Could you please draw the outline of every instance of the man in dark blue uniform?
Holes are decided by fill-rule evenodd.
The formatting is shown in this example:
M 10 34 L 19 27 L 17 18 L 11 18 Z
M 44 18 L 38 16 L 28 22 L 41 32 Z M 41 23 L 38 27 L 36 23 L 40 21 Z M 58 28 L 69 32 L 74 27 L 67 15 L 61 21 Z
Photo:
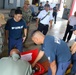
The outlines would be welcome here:
M 41 49 L 36 59 L 32 65 L 34 68 L 34 66 L 38 60 L 40 60 L 44 54 L 45 52 L 45 56 L 46 55 L 48 59 L 50 64 L 49 68 L 48 73 L 47 75 L 64 75 L 66 70 L 68 67 L 70 63 L 71 57 L 70 49 L 68 47 L 66 43 L 62 40 L 55 37 L 49 35 L 45 36 L 39 31 L 35 31 L 32 35 L 32 40 L 37 44 L 42 44 Z
M 15 10 L 15 12 L 14 17 L 8 20 L 6 25 L 5 28 L 6 32 L 5 30 L 6 34 L 6 39 L 8 39 L 8 50 L 9 48 L 8 55 L 10 53 L 11 49 L 15 47 L 21 52 L 22 52 L 22 42 L 24 42 L 26 38 L 27 32 L 27 28 L 26 24 L 22 18 L 22 11 L 19 9 Z M 24 36 L 22 39 L 22 32 L 24 28 Z
M 40 12 L 41 11 L 45 8 L 42 6 L 42 2 L 41 2 L 39 7 L 38 8 L 38 15 Z
M 57 3 L 56 5 L 53 9 L 53 14 L 54 20 L 54 24 L 56 24 L 57 14 L 58 10 Z

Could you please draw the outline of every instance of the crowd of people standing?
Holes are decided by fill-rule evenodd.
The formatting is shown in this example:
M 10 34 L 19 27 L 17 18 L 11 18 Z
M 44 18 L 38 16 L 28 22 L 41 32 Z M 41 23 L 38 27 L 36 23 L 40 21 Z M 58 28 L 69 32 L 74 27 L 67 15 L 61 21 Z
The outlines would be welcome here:
M 11 69 L 10 72 L 5 72 L 3 73 L 3 71 L 2 70 L 4 70 L 5 67 L 3 66 L 7 62 L 7 64 L 9 63 L 10 64 L 10 67 L 7 65 L 8 66 L 8 71 L 11 68 L 11 65 L 14 65 L 13 63 L 16 61 L 17 63 L 15 63 L 15 66 L 16 66 L 15 68 L 17 68 L 17 70 L 20 70 L 21 72 L 20 73 L 22 73 L 22 75 L 24 75 L 24 74 L 26 75 L 32 75 L 32 68 L 31 67 L 34 67 L 36 64 L 43 57 L 44 53 L 46 56 L 49 62 L 50 66 L 49 66 L 48 73 L 47 75 L 64 75 L 68 67 L 69 67 L 70 64 L 72 64 L 73 65 L 71 70 L 71 73 L 70 73 L 71 75 L 75 75 L 76 74 L 76 68 L 75 67 L 76 67 L 76 42 L 72 46 L 71 49 L 68 47 L 67 42 L 69 42 L 70 39 L 72 35 L 73 32 L 76 35 L 76 12 L 74 12 L 74 15 L 73 15 L 68 19 L 68 22 L 67 22 L 67 27 L 65 32 L 65 35 L 64 36 L 63 39 L 59 39 L 59 38 L 53 36 L 47 35 L 47 32 L 48 32 L 48 28 L 50 28 L 51 29 L 52 28 L 52 25 L 54 20 L 54 24 L 56 24 L 56 20 L 57 20 L 57 12 L 58 12 L 58 6 L 57 6 L 57 3 L 56 6 L 54 8 L 52 8 L 52 10 L 50 9 L 50 4 L 49 4 L 49 1 L 46 1 L 46 4 L 44 6 L 42 6 L 42 2 L 40 3 L 40 6 L 38 7 L 38 14 L 37 14 L 37 19 L 36 19 L 36 28 L 35 31 L 32 33 L 31 39 L 32 39 L 33 42 L 36 44 L 38 44 L 41 45 L 41 50 L 39 52 L 38 56 L 37 56 L 36 60 L 33 63 L 32 65 L 28 64 L 28 62 L 26 62 L 26 64 L 24 64 L 24 61 L 21 60 L 20 58 L 21 58 L 20 53 L 23 52 L 23 44 L 28 37 L 28 33 L 29 33 L 29 26 L 30 26 L 30 23 L 32 19 L 32 11 L 30 10 L 30 8 L 29 8 L 29 1 L 27 0 L 24 3 L 23 7 L 15 9 L 15 11 L 13 17 L 7 20 L 7 22 L 5 22 L 5 20 L 2 21 L 0 21 L 0 28 L 2 26 L 2 24 L 5 24 L 5 38 L 6 38 L 6 41 L 8 43 L 8 56 L 11 56 L 7 58 L 4 58 L 0 60 L 0 62 L 1 64 L 0 64 L 2 66 L 2 70 L 0 70 L 1 72 L 0 71 L 1 75 L 4 75 L 4 73 L 6 74 L 7 73 L 8 75 L 10 75 L 11 72 Z M 19 71 L 14 71 L 14 75 L 19 75 Z M 21 69 L 18 69 L 18 68 L 21 68 L 21 66 L 20 66 L 22 64 L 23 67 L 23 63 L 24 65 L 27 66 L 22 68 L 22 70 Z M 23 70 L 23 69 L 26 69 L 26 67 L 28 68 L 27 72 L 25 72 L 25 70 Z M 66 37 L 67 37 L 67 35 L 69 33 L 68 37 L 66 42 Z M 19 63 L 20 65 L 16 64 Z M 14 51 L 14 52 L 11 52 L 11 51 Z M 11 55 L 11 53 L 13 54 Z M 2 62 L 5 62 L 5 63 Z M 4 19 L 4 18 L 3 18 Z M 1 23 L 2 22 L 2 23 Z M 72 62 L 71 62 L 72 61 Z M 26 64 L 27 64 L 27 65 Z M 17 66 L 16 65 L 17 65 Z M 18 68 L 17 68 L 18 67 Z M 17 72 L 18 72 L 18 73 Z M 25 72 L 25 73 L 24 73 Z M 25 74 L 26 73 L 26 74 Z

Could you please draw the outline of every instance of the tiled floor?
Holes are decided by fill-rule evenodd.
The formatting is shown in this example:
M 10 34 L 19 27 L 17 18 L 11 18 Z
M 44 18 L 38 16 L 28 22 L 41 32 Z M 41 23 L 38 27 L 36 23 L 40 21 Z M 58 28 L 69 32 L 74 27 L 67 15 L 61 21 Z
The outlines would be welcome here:
M 51 30 L 49 30 L 48 34 L 49 34 L 62 39 L 64 35 L 66 28 L 67 24 L 67 20 L 62 20 L 64 19 L 57 18 L 57 23 L 55 24 L 53 24 L 53 26 Z M 71 39 L 68 44 L 69 46 L 72 45 L 73 41 L 74 42 L 75 37 L 74 33 L 71 38 Z

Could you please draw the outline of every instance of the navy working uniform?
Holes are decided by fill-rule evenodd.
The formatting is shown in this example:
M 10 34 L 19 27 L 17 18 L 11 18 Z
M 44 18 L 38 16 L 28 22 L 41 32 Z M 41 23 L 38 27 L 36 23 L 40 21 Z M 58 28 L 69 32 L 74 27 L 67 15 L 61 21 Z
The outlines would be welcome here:
M 8 54 L 12 48 L 15 47 L 21 52 L 22 52 L 22 32 L 23 28 L 27 28 L 26 24 L 22 18 L 19 22 L 17 22 L 12 18 L 13 19 L 9 19 L 7 22 L 6 27 L 5 25 L 5 30 L 8 30 L 9 33 L 8 38 L 8 47 L 9 49 Z
M 54 20 L 54 24 L 56 24 L 57 12 L 58 10 L 56 6 L 53 8 L 53 14 Z
M 44 43 L 41 48 L 45 53 L 45 54 L 47 57 L 50 63 L 54 61 L 55 60 L 56 61 L 57 69 L 56 75 L 64 75 L 65 72 L 70 63 L 71 57 L 70 49 L 68 47 L 66 43 L 62 40 L 49 35 L 47 36 L 45 36 Z M 48 75 L 52 75 L 51 72 L 51 71 L 49 68 Z
M 38 9 L 39 12 L 43 10 L 45 8 L 43 6 L 39 6 Z
M 41 2 L 38 8 L 38 14 L 37 15 L 45 8 L 42 6 L 42 2 Z

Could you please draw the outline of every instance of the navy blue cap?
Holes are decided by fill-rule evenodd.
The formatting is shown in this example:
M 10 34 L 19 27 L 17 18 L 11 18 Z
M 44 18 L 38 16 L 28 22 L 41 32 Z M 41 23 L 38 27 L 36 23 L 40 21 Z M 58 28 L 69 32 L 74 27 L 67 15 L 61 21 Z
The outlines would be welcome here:
M 75 31 L 76 29 L 76 25 L 74 25 L 72 31 Z

